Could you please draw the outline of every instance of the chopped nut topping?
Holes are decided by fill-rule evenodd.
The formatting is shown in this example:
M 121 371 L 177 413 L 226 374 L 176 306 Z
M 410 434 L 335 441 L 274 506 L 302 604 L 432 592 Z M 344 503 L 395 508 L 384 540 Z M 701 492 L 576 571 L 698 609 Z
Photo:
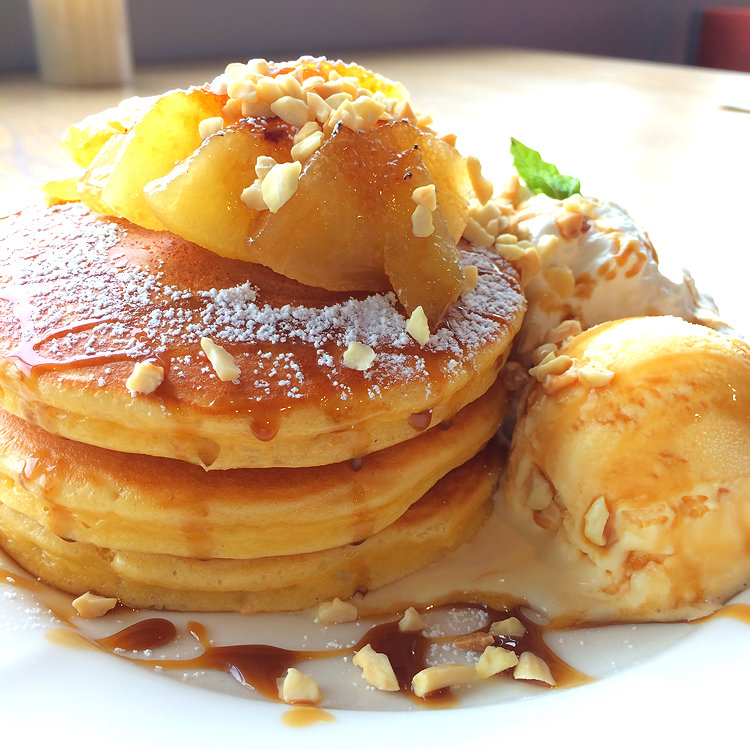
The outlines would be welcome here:
M 301 170 L 301 163 L 297 161 L 278 163 L 262 178 L 261 187 L 263 198 L 269 209 L 272 213 L 276 213 L 292 196 L 296 191 Z
M 477 676 L 476 669 L 468 665 L 452 664 L 446 664 L 426 668 L 417 673 L 412 679 L 412 688 L 416 697 L 423 697 L 429 693 L 444 688 L 469 684 L 475 680 Z
M 399 690 L 399 683 L 389 659 L 386 654 L 376 652 L 369 643 L 361 649 L 352 658 L 352 663 L 362 669 L 364 679 L 371 685 L 380 690 L 393 692 Z
M 557 216 L 555 222 L 559 232 L 562 237 L 568 240 L 572 239 L 580 234 L 583 226 L 584 216 L 580 213 L 565 212 Z
M 488 646 L 494 644 L 494 638 L 491 634 L 483 632 L 477 632 L 456 637 L 453 642 L 454 646 L 463 650 L 482 651 Z
M 271 111 L 285 121 L 298 128 L 303 127 L 308 120 L 308 107 L 306 102 L 301 99 L 286 95 L 278 98 L 270 104 Z
M 469 215 L 463 234 L 463 235 L 469 242 L 482 247 L 491 247 L 495 241 L 494 237 L 475 219 Z
M 503 620 L 494 622 L 491 624 L 489 632 L 493 635 L 498 636 L 504 636 L 510 638 L 522 638 L 526 633 L 526 629 L 522 622 L 517 617 L 510 617 Z
M 434 225 L 431 211 L 423 205 L 417 205 L 412 214 L 412 232 L 415 237 L 427 237 L 433 234 L 434 230 Z
M 131 374 L 126 381 L 126 388 L 133 393 L 141 393 L 145 394 L 152 393 L 164 380 L 164 368 L 149 362 L 137 362 Z
M 558 375 L 566 371 L 572 364 L 572 358 L 566 355 L 560 355 L 556 356 L 551 352 L 537 365 L 528 371 L 531 375 L 541 382 L 547 375 Z
M 200 346 L 208 358 L 211 365 L 219 379 L 223 381 L 235 381 L 239 376 L 241 371 L 231 354 L 223 347 L 214 343 L 209 337 L 202 337 L 200 340 Z
M 558 345 L 569 338 L 577 335 L 582 332 L 582 328 L 580 322 L 574 319 L 569 319 L 563 321 L 548 332 L 546 337 L 548 341 Z
M 536 655 L 531 652 L 524 652 L 520 655 L 518 663 L 514 670 L 513 675 L 515 679 L 541 681 L 553 687 L 556 683 L 546 662 Z
M 479 161 L 476 157 L 470 156 L 467 159 L 467 168 L 472 187 L 477 198 L 482 204 L 486 204 L 492 197 L 494 190 L 492 183 L 482 175 L 481 166 Z
M 606 546 L 606 541 L 605 530 L 606 524 L 609 518 L 609 513 L 604 496 L 598 496 L 593 502 L 584 515 L 584 525 L 583 532 L 585 537 L 592 543 L 598 546 Z
M 204 119 L 199 124 L 199 134 L 202 139 L 204 139 L 220 131 L 224 126 L 224 121 L 222 117 L 217 116 Z
M 556 252 L 559 245 L 560 240 L 558 236 L 553 234 L 547 234 L 541 236 L 537 241 L 536 246 L 538 252 L 543 260 L 547 258 Z
M 591 361 L 577 367 L 578 378 L 582 385 L 593 388 L 602 387 L 610 383 L 614 376 L 613 372 L 600 363 L 595 361 Z
M 436 210 L 437 206 L 437 201 L 435 185 L 433 183 L 416 188 L 412 193 L 412 200 L 415 204 L 424 206 L 428 210 L 431 212 Z
M 311 120 L 303 125 L 293 137 L 293 142 L 295 145 L 306 139 L 306 138 L 315 133 L 322 133 L 322 130 L 318 122 Z
M 254 169 L 257 177 L 262 181 L 277 163 L 273 157 L 265 155 L 262 155 L 257 157 Z
M 263 198 L 261 185 L 261 181 L 258 177 L 249 187 L 243 189 L 240 197 L 243 203 L 250 208 L 259 211 L 269 209 Z
M 317 615 L 317 620 L 320 624 L 327 625 L 332 625 L 356 621 L 358 614 L 356 606 L 349 602 L 344 602 L 337 597 L 329 602 L 323 602 L 318 606 Z
M 484 650 L 477 663 L 476 668 L 476 672 L 481 679 L 486 679 L 518 665 L 519 660 L 517 656 L 514 652 L 498 646 L 488 645 Z
M 561 300 L 567 300 L 573 295 L 575 288 L 575 279 L 572 270 L 566 266 L 551 266 L 544 270 L 543 276 L 553 291 L 558 295 Z
M 295 704 L 299 703 L 316 705 L 322 701 L 322 695 L 318 685 L 314 678 L 301 672 L 294 667 L 290 667 L 286 675 L 279 685 L 278 692 L 280 700 L 288 704 Z
M 345 367 L 357 370 L 365 370 L 369 368 L 375 359 L 376 355 L 373 349 L 369 346 L 356 342 L 350 342 L 343 356 L 343 363 Z
M 409 335 L 418 343 L 423 346 L 429 341 L 430 333 L 427 318 L 422 307 L 418 306 L 412 313 L 407 323 L 406 330 Z
M 323 132 L 319 130 L 312 133 L 305 138 L 294 145 L 291 150 L 291 155 L 292 159 L 298 162 L 304 162 L 321 146 L 324 138 Z
M 118 601 L 116 598 L 99 596 L 91 592 L 87 592 L 73 600 L 72 604 L 80 616 L 87 619 L 100 617 L 110 611 L 117 605 Z
M 469 291 L 475 288 L 478 282 L 478 266 L 470 265 L 464 267 L 464 282 L 463 291 Z
M 552 501 L 554 496 L 554 492 L 549 482 L 537 468 L 534 468 L 530 482 L 530 486 L 526 500 L 526 505 L 532 510 L 542 510 L 548 506 Z
M 532 353 L 532 362 L 536 365 L 540 364 L 546 358 L 551 354 L 554 355 L 557 351 L 557 345 L 551 341 L 548 342 L 540 345 Z
M 413 607 L 409 607 L 405 612 L 399 623 L 399 630 L 402 632 L 414 632 L 421 631 L 425 626 L 424 620 L 421 614 Z

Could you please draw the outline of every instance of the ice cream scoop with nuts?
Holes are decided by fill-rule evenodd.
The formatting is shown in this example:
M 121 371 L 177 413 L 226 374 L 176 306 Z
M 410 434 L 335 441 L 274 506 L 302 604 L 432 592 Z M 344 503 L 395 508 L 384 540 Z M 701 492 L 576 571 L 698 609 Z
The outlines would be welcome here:
M 671 316 L 652 316 L 603 323 L 568 339 L 531 371 L 535 378 L 520 408 L 503 489 L 508 514 L 554 566 L 570 566 L 571 575 L 580 575 L 585 602 L 571 620 L 672 620 L 705 615 L 750 582 L 750 347 L 743 341 Z

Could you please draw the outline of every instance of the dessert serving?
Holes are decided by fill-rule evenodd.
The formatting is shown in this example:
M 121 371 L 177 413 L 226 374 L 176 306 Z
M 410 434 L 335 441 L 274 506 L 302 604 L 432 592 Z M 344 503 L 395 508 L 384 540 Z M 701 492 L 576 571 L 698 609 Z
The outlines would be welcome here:
M 501 467 L 488 444 L 505 414 L 506 393 L 497 378 L 526 307 L 515 268 L 501 256 L 462 238 L 475 183 L 485 189 L 478 168 L 421 124 L 400 87 L 355 66 L 306 59 L 275 66 L 260 60 L 234 67 L 207 86 L 124 104 L 68 131 L 67 150 L 85 170 L 76 182 L 51 187 L 65 202 L 46 208 L 31 208 L 3 220 L 1 405 L 5 409 L 2 514 L 3 546 L 30 570 L 67 591 L 115 597 L 128 606 L 197 610 L 295 610 L 380 585 L 432 561 L 473 534 L 486 516 Z
M 551 629 L 589 623 L 671 621 L 705 616 L 743 588 L 748 580 L 748 480 L 750 351 L 688 275 L 674 282 L 662 274 L 653 245 L 620 207 L 581 195 L 580 185 L 514 139 L 511 148 L 518 173 L 497 193 L 476 159 L 458 152 L 454 136 L 435 133 L 429 118 L 415 111 L 403 86 L 353 64 L 304 57 L 294 61 L 235 63 L 206 85 L 126 101 L 68 128 L 62 143 L 81 173 L 45 186 L 47 202 L 0 219 L 0 547 L 33 576 L 69 594 L 78 615 L 60 614 L 66 622 L 142 609 L 245 614 L 311 611 L 319 629 L 374 618 L 372 628 L 316 650 L 260 645 L 217 647 L 198 622 L 187 628 L 204 653 L 142 662 L 153 668 L 224 671 L 263 695 L 286 702 L 332 706 L 304 666 L 310 659 L 351 659 L 363 684 L 424 702 L 455 686 L 513 678 L 542 687 L 583 684 L 588 678 L 556 657 L 542 636 Z M 86 640 L 116 654 L 167 646 L 178 632 L 164 617 L 146 617 L 122 632 Z

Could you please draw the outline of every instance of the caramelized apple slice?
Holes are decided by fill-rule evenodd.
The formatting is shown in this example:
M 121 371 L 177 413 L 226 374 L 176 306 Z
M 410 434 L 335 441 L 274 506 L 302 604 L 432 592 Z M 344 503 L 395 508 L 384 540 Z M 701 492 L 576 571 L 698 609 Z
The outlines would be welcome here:
M 270 267 L 277 272 L 311 286 L 316 286 L 335 291 L 389 289 L 389 283 L 383 268 L 383 233 L 387 209 L 379 193 L 390 155 L 373 135 L 341 128 L 309 159 L 299 179 L 296 191 L 276 214 L 269 216 L 256 237 L 251 239 L 247 248 L 247 259 Z
M 290 126 L 275 118 L 269 122 L 263 119 L 243 120 L 207 138 L 195 152 L 167 175 L 148 184 L 144 189 L 145 202 L 167 229 L 220 255 L 240 259 L 248 259 L 247 239 L 258 233 L 260 225 L 269 218 L 269 211 L 257 211 L 247 207 L 240 198 L 243 189 L 254 180 L 257 156 L 269 155 L 279 162 L 290 161 L 290 151 L 293 144 Z
M 400 190 L 398 200 L 389 186 L 402 184 L 407 170 L 393 164 L 394 154 L 417 149 L 417 159 L 424 173 L 423 156 L 433 167 L 438 178 L 428 169 L 427 182 L 436 184 L 439 208 L 446 204 L 453 226 L 447 227 L 449 239 L 459 226 L 459 238 L 466 221 L 468 178 L 464 160 L 450 146 L 403 121 L 367 131 L 354 131 L 341 127 L 306 163 L 295 193 L 279 212 L 262 225 L 259 235 L 249 242 L 247 259 L 267 265 L 282 274 L 306 284 L 336 291 L 389 289 L 390 285 L 383 254 L 385 237 L 391 231 L 394 213 L 408 213 L 408 234 L 399 230 L 405 247 L 415 239 L 411 233 L 411 214 L 415 207 L 410 193 L 404 197 Z
M 445 218 L 439 208 L 432 213 L 433 232 L 427 237 L 414 237 L 412 226 L 412 214 L 416 206 L 411 198 L 413 190 L 432 183 L 432 176 L 422 161 L 420 150 L 412 149 L 400 153 L 392 162 L 394 179 L 388 180 L 386 190 L 390 210 L 384 234 L 384 267 L 392 287 L 408 315 L 421 305 L 432 330 L 437 327 L 447 307 L 458 298 L 464 285 L 464 274 L 459 262 L 458 252 Z
M 198 127 L 202 119 L 222 115 L 222 108 L 226 98 L 202 89 L 192 89 L 187 91 L 179 90 L 168 93 L 158 99 L 128 132 L 111 136 L 91 162 L 79 185 L 82 200 L 94 210 L 110 209 L 103 212 L 118 215 L 149 229 L 165 229 L 147 205 L 143 195 L 143 187 L 151 181 L 168 173 L 176 163 L 188 157 L 202 143 Z
M 89 116 L 79 122 L 68 127 L 62 139 L 63 150 L 80 166 L 86 169 L 102 147 L 112 136 L 128 132 L 157 101 L 158 96 L 151 97 L 132 97 L 124 100 L 116 106 Z

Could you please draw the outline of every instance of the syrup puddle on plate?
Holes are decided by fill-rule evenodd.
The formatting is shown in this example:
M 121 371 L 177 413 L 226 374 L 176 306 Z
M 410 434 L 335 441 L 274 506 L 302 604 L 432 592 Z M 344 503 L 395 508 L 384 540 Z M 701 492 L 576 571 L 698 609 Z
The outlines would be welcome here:
M 41 584 L 0 554 L 0 618 L 0 633 L 4 617 L 16 627 L 43 627 L 49 641 L 64 648 L 93 649 L 196 687 L 249 698 L 278 701 L 277 682 L 291 665 L 316 678 L 325 699 L 318 707 L 294 706 L 283 714 L 284 725 L 299 727 L 332 720 L 329 709 L 415 710 L 496 704 L 588 683 L 623 670 L 665 650 L 696 630 L 693 624 L 624 624 L 557 630 L 549 626 L 545 614 L 530 608 L 522 594 L 528 591 L 544 599 L 533 580 L 546 580 L 546 587 L 565 597 L 549 570 L 540 571 L 518 539 L 508 538 L 509 532 L 496 512 L 478 536 L 437 564 L 358 600 L 360 618 L 354 623 L 326 626 L 315 622 L 311 613 L 241 615 L 230 613 L 160 613 L 132 610 L 119 606 L 96 621 L 80 619 L 71 604 L 72 597 Z M 526 635 L 517 639 L 496 637 L 494 643 L 516 652 L 531 651 L 548 663 L 557 687 L 513 679 L 509 672 L 459 688 L 439 691 L 422 700 L 411 693 L 411 676 L 426 666 L 444 663 L 475 664 L 479 653 L 454 646 L 456 636 L 487 631 L 491 622 L 511 616 L 517 617 L 526 627 Z M 388 655 L 399 680 L 400 691 L 389 694 L 369 687 L 351 656 L 366 643 Z M 413 603 L 423 614 L 427 626 L 419 633 L 401 633 L 397 625 L 402 612 Z M 730 617 L 750 624 L 750 604 L 734 603 L 704 619 Z M 472 584 L 472 589 L 461 588 L 461 582 Z

